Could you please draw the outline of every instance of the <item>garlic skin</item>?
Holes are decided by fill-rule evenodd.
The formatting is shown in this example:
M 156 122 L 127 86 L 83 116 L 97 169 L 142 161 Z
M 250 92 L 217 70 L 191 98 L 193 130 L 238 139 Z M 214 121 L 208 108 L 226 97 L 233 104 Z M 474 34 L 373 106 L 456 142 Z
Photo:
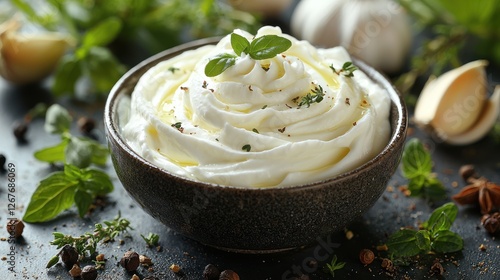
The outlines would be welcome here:
M 15 84 L 26 84 L 39 81 L 49 75 L 55 68 L 60 59 L 69 48 L 74 45 L 72 38 L 62 34 L 54 32 L 39 34 L 22 34 L 17 32 L 20 27 L 20 23 L 14 19 L 5 23 L 0 26 L 0 75 L 7 80 Z
M 409 53 L 412 41 L 412 33 L 408 15 L 396 2 L 389 0 L 302 0 L 295 9 L 291 21 L 291 31 L 294 36 L 308 41 L 317 46 L 324 47 L 331 47 L 340 45 L 347 49 L 350 54 L 361 59 L 372 66 L 386 73 L 393 73 L 401 69 Z
M 431 77 L 424 87 L 417 101 L 414 117 L 415 123 L 441 140 L 452 145 L 468 145 L 481 139 L 490 131 L 498 117 L 500 110 L 500 86 L 497 86 L 491 97 L 487 100 L 487 81 L 485 68 L 489 63 L 484 60 L 477 60 L 447 72 L 437 78 Z

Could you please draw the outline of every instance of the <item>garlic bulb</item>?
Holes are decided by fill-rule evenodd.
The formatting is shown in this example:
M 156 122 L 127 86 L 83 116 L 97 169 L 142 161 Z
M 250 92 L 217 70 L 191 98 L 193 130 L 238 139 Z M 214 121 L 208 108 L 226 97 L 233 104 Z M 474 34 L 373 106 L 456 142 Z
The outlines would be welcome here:
M 47 76 L 55 69 L 59 60 L 69 47 L 73 44 L 72 39 L 67 36 L 55 32 L 40 34 L 21 34 L 16 31 L 20 28 L 20 23 L 16 20 L 10 20 L 0 26 L 0 75 L 10 82 L 18 84 L 24 84 L 38 81 Z
M 500 110 L 500 86 L 496 87 L 491 97 L 487 100 L 487 84 L 485 68 L 489 62 L 483 60 L 478 60 L 469 63 L 445 73 L 437 78 L 431 77 L 423 89 L 417 101 L 414 116 L 415 123 L 445 142 L 455 145 L 466 145 L 477 141 L 484 137 L 491 129 L 498 117 Z
M 315 45 L 322 47 L 344 46 L 352 55 L 361 59 L 375 68 L 388 73 L 398 71 L 403 65 L 410 50 L 412 36 L 409 18 L 403 9 L 396 2 L 389 0 L 302 0 L 295 9 L 291 21 L 291 33 L 297 37 L 308 41 Z

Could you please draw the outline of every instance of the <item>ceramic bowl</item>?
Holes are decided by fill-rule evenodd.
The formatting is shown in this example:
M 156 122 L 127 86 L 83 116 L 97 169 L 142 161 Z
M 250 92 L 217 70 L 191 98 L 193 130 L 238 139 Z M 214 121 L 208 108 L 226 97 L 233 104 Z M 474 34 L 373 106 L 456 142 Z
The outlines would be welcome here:
M 260 253 L 281 251 L 311 244 L 320 238 L 341 230 L 372 207 L 384 191 L 387 183 L 397 168 L 400 161 L 405 139 L 407 126 L 407 110 L 401 96 L 384 76 L 359 60 L 354 63 L 373 80 L 387 90 L 392 101 L 390 116 L 391 134 L 389 143 L 376 157 L 358 168 L 327 180 L 289 187 L 281 187 L 261 189 L 223 186 L 195 181 L 177 176 L 145 160 L 129 147 L 121 134 L 121 128 L 127 120 L 130 109 L 130 96 L 139 78 L 149 69 L 161 61 L 171 58 L 187 50 L 197 48 L 203 45 L 216 43 L 216 39 L 204 39 L 182 45 L 162 52 L 144 61 L 126 73 L 116 84 L 109 95 L 105 108 L 104 121 L 113 164 L 119 179 L 130 194 L 146 212 L 172 229 L 204 244 L 231 251 Z

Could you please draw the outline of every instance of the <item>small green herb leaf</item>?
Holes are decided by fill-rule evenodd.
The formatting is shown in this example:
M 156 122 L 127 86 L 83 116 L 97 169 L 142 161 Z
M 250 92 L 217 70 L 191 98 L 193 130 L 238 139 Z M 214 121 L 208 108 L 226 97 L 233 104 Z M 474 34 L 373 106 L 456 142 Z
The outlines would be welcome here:
M 417 196 L 421 195 L 434 200 L 441 199 L 446 195 L 446 191 L 443 185 L 432 172 L 432 167 L 433 165 L 430 153 L 426 150 L 421 142 L 416 137 L 408 141 L 403 152 L 401 169 L 404 177 L 406 177 L 409 181 L 408 186 L 412 196 Z
M 72 137 L 65 150 L 65 162 L 72 165 L 82 168 L 88 167 L 91 163 L 92 159 L 93 148 L 91 142 L 82 140 L 76 137 Z
M 246 145 L 242 146 L 242 150 L 247 151 L 245 152 L 250 152 L 251 148 L 251 145 L 249 144 L 244 144 Z
M 433 250 L 437 252 L 444 253 L 448 253 L 455 252 L 459 251 L 463 249 L 463 240 L 458 234 L 448 230 L 444 230 L 434 233 L 434 239 L 431 245 Z
M 250 46 L 250 42 L 244 37 L 238 34 L 234 33 L 232 33 L 230 39 L 231 37 L 231 45 L 236 55 L 240 56 L 242 52 L 248 52 L 248 47 Z
M 92 204 L 93 200 L 93 199 L 92 195 L 85 191 L 78 189 L 74 194 L 74 201 L 78 211 L 80 218 L 83 218 L 88 211 L 91 204 Z
M 426 176 L 432 171 L 432 161 L 430 153 L 426 150 L 421 142 L 416 138 L 414 138 L 408 141 L 403 152 L 402 161 L 402 170 L 405 177 L 409 179 L 423 175 Z
M 422 252 L 423 251 L 430 251 L 431 249 L 431 244 L 429 232 L 425 230 L 420 230 L 416 232 L 415 236 L 415 240 L 416 244 Z
M 221 54 L 220 54 L 213 58 L 209 61 L 205 68 L 205 75 L 209 77 L 213 77 L 218 75 L 225 71 L 228 68 L 234 65 L 237 57 L 233 55 L 225 53 Z
M 342 68 L 338 70 L 331 65 L 329 66 L 335 74 L 339 75 L 343 75 L 347 77 L 352 77 L 354 76 L 353 72 L 359 69 L 351 62 L 345 62 L 342 67 Z
M 30 223 L 42 222 L 50 220 L 66 209 L 70 208 L 74 200 L 74 194 L 77 187 L 78 181 L 68 177 L 64 172 L 55 172 L 45 179 L 41 181 L 32 196 L 29 204 L 23 217 L 23 221 Z
M 82 44 L 81 48 L 85 49 L 89 49 L 95 46 L 105 46 L 109 44 L 118 34 L 122 28 L 122 24 L 121 20 L 115 17 L 109 17 L 87 31 L 82 40 Z
M 391 235 L 388 240 L 386 245 L 387 245 L 391 253 L 398 256 L 405 257 L 417 255 L 421 250 L 416 241 L 416 231 L 409 229 L 402 229 L 397 232 Z
M 66 109 L 58 104 L 54 104 L 47 109 L 45 123 L 44 128 L 48 133 L 57 134 L 61 134 L 65 132 L 69 131 L 72 119 L 72 118 Z
M 60 162 L 64 162 L 65 160 L 65 151 L 69 141 L 69 139 L 63 139 L 63 141 L 55 146 L 49 147 L 39 150 L 34 153 L 34 157 L 38 160 L 50 163 Z
M 157 246 L 159 241 L 159 235 L 153 233 L 149 233 L 147 237 L 141 234 L 141 236 L 144 240 L 147 243 L 148 247 Z
M 327 272 L 329 272 L 333 278 L 335 277 L 335 273 L 334 272 L 341 269 L 345 266 L 345 262 L 338 262 L 338 259 L 336 255 L 335 254 L 332 258 L 331 262 L 326 264 L 326 268 Z
M 61 212 L 71 207 L 75 203 L 81 217 L 85 214 L 96 195 L 100 195 L 108 193 L 113 190 L 113 186 L 107 174 L 101 171 L 92 169 L 81 169 L 73 165 L 66 164 L 63 171 L 55 172 L 48 176 L 46 179 L 42 180 L 32 196 L 23 219 L 24 221 L 33 223 L 47 221 L 55 217 Z
M 445 204 L 440 207 L 435 209 L 424 226 L 432 233 L 444 230 L 450 230 L 451 226 L 455 220 L 458 213 L 458 207 L 454 203 L 450 202 Z
M 325 94 L 321 85 L 317 85 L 314 89 L 311 90 L 311 93 L 307 93 L 306 95 L 302 97 L 300 102 L 299 102 L 298 106 L 301 107 L 305 105 L 306 105 L 308 109 L 312 103 L 320 103 L 323 99 Z
M 279 54 L 284 52 L 290 48 L 292 44 L 290 40 L 276 35 L 265 35 L 255 39 L 250 43 L 249 50 L 249 54 L 252 58 L 256 60 L 260 60 L 272 58 Z

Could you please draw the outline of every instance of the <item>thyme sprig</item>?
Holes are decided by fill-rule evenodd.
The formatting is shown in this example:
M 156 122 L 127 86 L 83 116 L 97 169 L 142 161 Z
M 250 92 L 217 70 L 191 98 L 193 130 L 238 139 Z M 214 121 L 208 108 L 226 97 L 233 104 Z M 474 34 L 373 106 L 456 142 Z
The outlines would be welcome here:
M 74 237 L 76 236 L 66 235 L 60 232 L 53 232 L 54 240 L 50 242 L 51 245 L 55 245 L 59 249 L 66 245 L 70 245 L 73 246 L 81 257 L 85 257 L 87 255 L 93 255 L 97 250 L 98 243 L 104 243 L 112 241 L 120 234 L 127 231 L 132 228 L 129 220 L 122 218 L 119 213 L 117 217 L 110 221 L 104 221 L 103 224 L 99 223 L 95 224 L 95 229 L 91 232 L 87 232 L 80 236 Z M 55 265 L 54 261 L 55 257 L 52 257 L 48 264 L 47 268 Z
M 341 269 L 345 266 L 345 262 L 338 262 L 338 259 L 336 255 L 334 255 L 330 263 L 329 264 L 327 263 L 325 267 L 325 270 L 331 274 L 332 278 L 336 277 L 335 276 L 334 272 Z
M 308 109 L 312 103 L 320 103 L 324 98 L 325 93 L 321 85 L 317 85 L 317 86 L 304 96 L 302 97 L 300 102 L 298 103 L 299 108 L 305 105 L 306 105 Z
M 329 66 L 335 74 L 340 75 L 342 75 L 348 77 L 352 77 L 354 76 L 353 72 L 359 69 L 350 61 L 344 63 L 341 69 L 337 69 L 333 67 L 333 64 Z

